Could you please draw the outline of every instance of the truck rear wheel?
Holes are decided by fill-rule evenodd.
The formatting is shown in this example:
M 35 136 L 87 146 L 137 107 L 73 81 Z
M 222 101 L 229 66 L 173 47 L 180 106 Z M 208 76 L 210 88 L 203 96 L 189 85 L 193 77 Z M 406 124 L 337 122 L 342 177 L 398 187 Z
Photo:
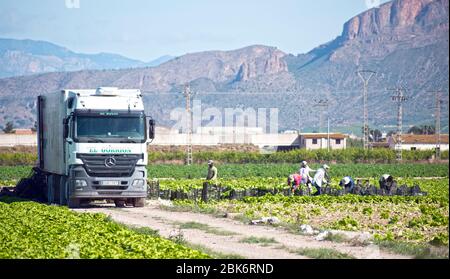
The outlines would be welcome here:
M 119 208 L 125 207 L 126 203 L 126 201 L 124 200 L 114 200 L 114 202 L 116 206 L 117 207 L 121 207 Z
M 133 206 L 136 207 L 144 207 L 145 205 L 145 198 L 135 198 L 133 202 Z
M 129 206 L 134 206 L 134 198 L 130 198 L 126 200 L 126 205 Z
M 80 200 L 81 199 L 72 198 L 68 200 L 68 207 L 71 208 L 79 208 L 81 203 Z

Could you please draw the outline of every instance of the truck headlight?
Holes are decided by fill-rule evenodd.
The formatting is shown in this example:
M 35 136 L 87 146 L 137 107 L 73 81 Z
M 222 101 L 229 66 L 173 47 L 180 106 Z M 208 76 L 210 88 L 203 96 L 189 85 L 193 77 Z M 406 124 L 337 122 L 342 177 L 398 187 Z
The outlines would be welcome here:
M 87 182 L 84 180 L 78 179 L 77 178 L 74 182 L 75 187 L 85 187 L 87 186 Z
M 132 186 L 138 188 L 143 188 L 145 184 L 145 180 L 139 179 L 137 179 L 133 181 Z

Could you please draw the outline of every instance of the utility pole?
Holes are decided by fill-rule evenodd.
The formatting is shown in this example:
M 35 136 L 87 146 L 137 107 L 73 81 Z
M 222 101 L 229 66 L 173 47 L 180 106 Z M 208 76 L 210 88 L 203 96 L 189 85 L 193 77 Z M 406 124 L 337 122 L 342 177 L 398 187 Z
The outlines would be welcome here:
M 438 90 L 434 91 L 427 91 L 430 93 L 435 93 L 435 106 L 436 104 L 435 111 L 435 130 L 436 138 L 435 157 L 438 161 L 441 157 L 441 104 L 443 103 L 441 95 L 444 92 L 441 90 Z
M 320 99 L 315 101 L 315 105 L 318 107 L 325 108 L 320 110 L 319 119 L 319 131 L 317 132 L 321 133 L 323 129 L 323 114 L 325 110 L 327 113 L 327 119 L 329 116 L 328 111 L 329 107 L 329 103 L 328 99 L 324 98 L 326 99 Z
M 321 109 L 320 111 L 319 126 L 319 133 L 323 132 L 322 131 L 323 123 L 323 115 L 324 111 L 326 111 L 327 117 L 327 151 L 329 151 L 330 147 L 330 130 L 329 111 L 329 100 L 325 98 L 326 99 L 321 99 L 315 102 L 315 105 L 319 107 L 325 108 L 325 110 Z
M 397 116 L 397 128 L 396 143 L 395 147 L 397 159 L 398 161 L 402 161 L 402 134 L 403 126 L 402 122 L 403 112 L 403 108 L 402 104 L 408 99 L 404 95 L 405 88 L 396 88 L 394 89 L 388 89 L 397 93 L 391 97 L 392 101 L 396 102 L 398 107 Z
M 191 105 L 192 91 L 191 93 L 189 84 L 185 84 L 184 89 L 184 95 L 186 99 L 186 117 L 187 133 L 186 160 L 186 164 L 190 166 L 193 162 L 192 143 L 192 123 L 193 121 L 192 116 Z
M 363 82 L 364 86 L 363 91 L 363 103 L 364 109 L 363 107 L 364 113 L 363 111 L 364 116 L 363 137 L 363 146 L 366 151 L 369 147 L 369 136 L 368 105 L 368 101 L 367 103 L 368 95 L 368 86 L 369 82 L 372 77 L 372 76 L 376 74 L 376 72 L 368 70 L 362 70 L 357 72 L 358 76 L 360 77 Z
M 327 138 L 327 150 L 329 153 L 330 149 L 330 121 L 329 117 L 328 117 Z

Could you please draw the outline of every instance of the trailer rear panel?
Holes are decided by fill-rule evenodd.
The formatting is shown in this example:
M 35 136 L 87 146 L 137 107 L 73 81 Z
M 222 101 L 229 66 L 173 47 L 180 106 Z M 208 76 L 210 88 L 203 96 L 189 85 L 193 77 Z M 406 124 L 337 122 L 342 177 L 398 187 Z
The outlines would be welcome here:
M 39 119 L 38 132 L 38 153 L 40 168 L 44 171 L 51 173 L 62 175 L 66 174 L 63 131 L 64 127 L 63 122 L 66 116 L 66 107 L 67 95 L 64 90 L 59 92 L 45 95 L 38 96 L 38 115 Z

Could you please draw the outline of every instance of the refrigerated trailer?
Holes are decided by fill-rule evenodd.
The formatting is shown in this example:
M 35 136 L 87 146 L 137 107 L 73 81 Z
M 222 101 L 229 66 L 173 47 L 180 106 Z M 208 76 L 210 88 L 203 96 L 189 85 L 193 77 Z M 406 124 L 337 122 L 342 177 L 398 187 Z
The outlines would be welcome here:
M 147 171 L 146 167 L 148 163 L 147 144 L 154 139 L 155 122 L 145 114 L 141 91 L 137 90 L 128 90 L 106 87 L 89 90 L 66 89 L 52 94 L 38 96 L 38 168 L 45 177 L 47 186 L 45 191 L 49 203 L 55 203 L 72 207 L 79 207 L 81 202 L 93 200 L 114 200 L 116 206 L 132 205 L 136 207 L 143 207 L 147 193 Z

